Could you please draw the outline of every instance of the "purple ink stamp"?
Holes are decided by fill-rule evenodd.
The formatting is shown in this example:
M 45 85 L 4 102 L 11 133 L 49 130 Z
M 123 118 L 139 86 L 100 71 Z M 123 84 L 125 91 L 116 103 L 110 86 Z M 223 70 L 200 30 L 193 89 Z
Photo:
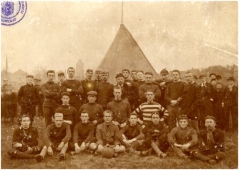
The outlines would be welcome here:
M 7 26 L 15 25 L 16 24 L 21 21 L 24 17 L 26 13 L 27 9 L 27 2 L 25 1 L 3 1 L 1 4 L 1 24 Z

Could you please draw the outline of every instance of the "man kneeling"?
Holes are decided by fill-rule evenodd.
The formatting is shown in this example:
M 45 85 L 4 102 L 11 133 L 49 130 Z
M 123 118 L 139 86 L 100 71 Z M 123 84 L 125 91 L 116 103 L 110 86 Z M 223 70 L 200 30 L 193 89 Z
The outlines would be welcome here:
M 121 146 L 120 143 L 117 137 L 119 130 L 118 126 L 114 125 L 112 122 L 113 116 L 113 112 L 109 110 L 105 110 L 103 113 L 103 115 L 104 123 L 97 125 L 96 136 L 97 142 L 93 148 L 93 146 L 90 148 L 94 149 L 98 146 L 96 153 L 101 153 L 101 152 L 105 147 L 109 147 L 108 146 L 113 148 L 115 153 L 125 152 L 125 148 L 122 144 Z M 115 156 L 117 155 L 116 153 Z
M 60 151 L 59 158 L 60 161 L 65 159 L 65 155 L 68 147 L 68 142 L 71 137 L 71 134 L 70 125 L 64 122 L 63 121 L 63 114 L 61 113 L 55 113 L 54 116 L 54 123 L 51 124 L 47 126 L 46 131 L 44 137 L 45 146 L 43 148 L 40 154 L 38 155 L 37 160 L 39 162 L 41 162 L 44 158 L 47 152 L 48 154 L 49 155 L 53 155 L 53 150 L 58 151 Z
M 37 157 L 37 155 L 40 151 L 40 146 L 38 146 L 38 130 L 30 125 L 31 123 L 29 115 L 22 115 L 21 118 L 20 122 L 20 126 L 14 130 L 13 135 L 12 142 L 12 146 L 13 148 L 8 151 L 8 155 L 12 158 L 25 159 L 36 159 Z

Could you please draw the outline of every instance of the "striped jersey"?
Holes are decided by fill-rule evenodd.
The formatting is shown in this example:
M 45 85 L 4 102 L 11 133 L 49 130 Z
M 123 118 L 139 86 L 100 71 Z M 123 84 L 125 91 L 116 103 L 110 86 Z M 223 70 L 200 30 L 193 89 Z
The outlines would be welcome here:
M 143 120 L 143 122 L 149 122 L 151 121 L 151 117 L 152 113 L 158 112 L 161 116 L 160 112 L 161 113 L 163 114 L 162 118 L 166 119 L 167 118 L 169 114 L 167 110 L 160 105 L 159 103 L 154 102 L 150 103 L 147 102 L 143 103 L 133 112 L 136 113 L 138 115 L 141 120 Z

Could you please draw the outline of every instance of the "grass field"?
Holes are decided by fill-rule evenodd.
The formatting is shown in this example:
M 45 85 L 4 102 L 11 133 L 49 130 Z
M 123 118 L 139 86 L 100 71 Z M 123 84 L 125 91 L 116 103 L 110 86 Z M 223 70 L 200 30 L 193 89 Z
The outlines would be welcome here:
M 7 154 L 7 150 L 11 148 L 12 136 L 13 131 L 17 126 L 17 124 L 12 125 L 9 123 L 2 123 L 1 134 L 1 168 L 8 169 L 40 169 L 44 168 L 51 169 L 58 168 L 62 169 L 81 168 L 100 168 L 115 169 L 119 168 L 134 169 L 140 169 L 144 168 L 149 169 L 155 168 L 166 169 L 172 168 L 189 169 L 205 169 L 203 168 L 212 169 L 234 169 L 238 168 L 238 134 L 230 132 L 225 134 L 226 159 L 213 166 L 209 164 L 202 162 L 198 160 L 184 160 L 178 157 L 170 148 L 168 152 L 168 157 L 161 159 L 153 155 L 152 156 L 142 157 L 137 155 L 133 155 L 125 154 L 120 155 L 116 158 L 107 159 L 100 156 L 94 156 L 88 153 L 82 153 L 81 155 L 77 155 L 71 156 L 68 152 L 65 161 L 59 162 L 56 152 L 53 157 L 46 156 L 43 162 L 37 164 L 36 160 L 22 160 L 10 159 Z M 36 119 L 34 125 L 39 127 L 40 140 L 44 132 L 44 125 L 43 120 Z

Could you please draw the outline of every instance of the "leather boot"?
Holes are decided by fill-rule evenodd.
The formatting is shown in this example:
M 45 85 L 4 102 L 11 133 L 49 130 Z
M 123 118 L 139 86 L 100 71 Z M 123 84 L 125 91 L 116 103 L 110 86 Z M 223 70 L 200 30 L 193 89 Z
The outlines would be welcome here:
M 8 155 L 12 157 L 10 158 L 24 159 L 34 159 L 35 157 L 35 155 L 30 154 L 18 151 L 14 150 L 10 150 L 9 152 L 8 150 Z
M 41 151 L 40 154 L 36 155 L 35 158 L 37 162 L 42 162 L 47 152 L 47 148 L 48 147 L 44 146 Z

